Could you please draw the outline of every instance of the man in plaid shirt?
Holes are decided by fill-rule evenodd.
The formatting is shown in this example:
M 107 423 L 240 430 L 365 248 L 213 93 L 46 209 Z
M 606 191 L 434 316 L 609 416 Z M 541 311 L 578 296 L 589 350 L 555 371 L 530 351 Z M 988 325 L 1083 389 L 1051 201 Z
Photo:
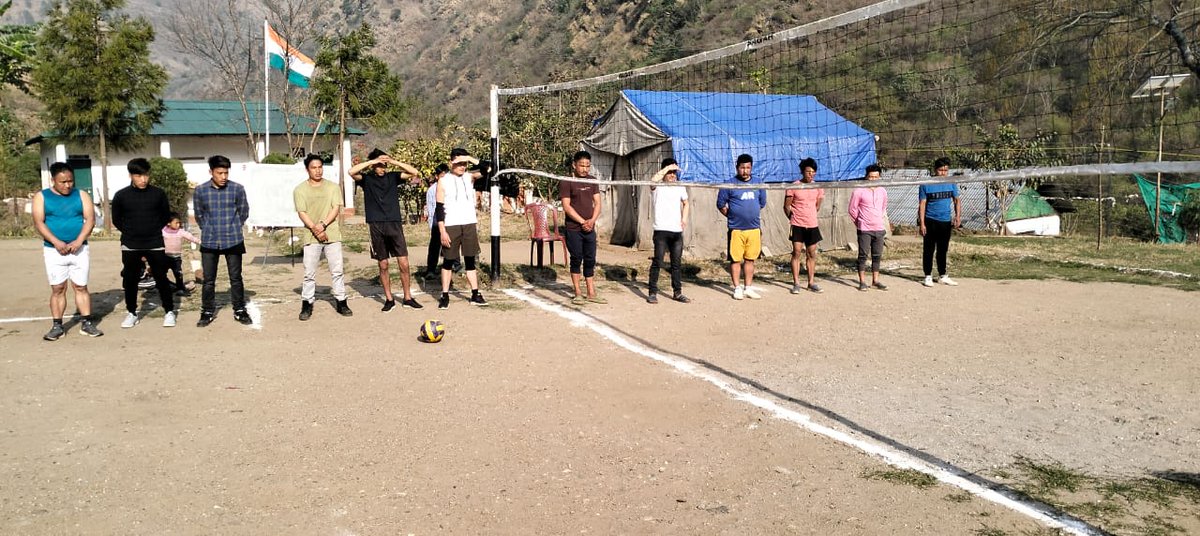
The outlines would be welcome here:
M 204 327 L 212 323 L 216 312 L 214 301 L 216 275 L 220 256 L 224 256 L 231 287 L 230 292 L 235 321 L 247 325 L 253 322 L 246 309 L 245 294 L 242 277 L 242 257 L 246 251 L 244 243 L 243 228 L 250 213 L 244 186 L 229 180 L 230 159 L 218 154 L 208 159 L 211 180 L 196 186 L 193 196 L 193 208 L 196 220 L 201 230 L 201 256 L 203 276 L 201 316 L 196 326 Z

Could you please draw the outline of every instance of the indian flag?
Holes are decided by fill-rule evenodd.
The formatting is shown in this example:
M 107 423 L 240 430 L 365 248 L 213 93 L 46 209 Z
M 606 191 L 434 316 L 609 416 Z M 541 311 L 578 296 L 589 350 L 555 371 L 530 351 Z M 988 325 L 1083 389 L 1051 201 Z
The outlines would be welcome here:
M 315 62 L 310 58 L 291 46 L 276 32 L 270 26 L 266 24 L 265 43 L 265 52 L 271 67 L 282 71 L 286 71 L 289 83 L 302 88 L 308 88 L 315 69 Z

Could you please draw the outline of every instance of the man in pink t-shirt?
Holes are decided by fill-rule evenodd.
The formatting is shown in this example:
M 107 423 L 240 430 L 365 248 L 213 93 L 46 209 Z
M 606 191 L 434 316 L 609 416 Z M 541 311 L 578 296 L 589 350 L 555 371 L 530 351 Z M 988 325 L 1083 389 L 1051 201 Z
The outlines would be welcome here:
M 858 255 L 857 266 L 859 283 L 858 290 L 863 291 L 870 290 L 865 281 L 865 271 L 868 254 L 870 259 L 872 278 L 871 286 L 879 290 L 887 290 L 887 286 L 880 279 L 880 269 L 885 237 L 891 225 L 887 220 L 887 208 L 888 198 L 886 189 L 873 185 L 856 189 L 852 193 L 848 207 L 849 215 L 856 225 L 858 238 Z M 876 164 L 867 165 L 865 179 L 869 183 L 881 179 L 881 168 Z
M 792 294 L 799 294 L 802 290 L 799 283 L 799 273 L 801 254 L 805 255 L 807 275 L 807 289 L 815 294 L 823 291 L 814 281 L 818 243 L 823 239 L 818 224 L 818 212 L 824 197 L 824 190 L 818 188 L 788 189 L 785 194 L 784 211 L 790 221 L 793 246 L 791 265 L 793 280 Z M 805 158 L 800 162 L 801 178 L 797 183 L 802 184 L 812 184 L 817 170 L 817 162 L 811 158 Z

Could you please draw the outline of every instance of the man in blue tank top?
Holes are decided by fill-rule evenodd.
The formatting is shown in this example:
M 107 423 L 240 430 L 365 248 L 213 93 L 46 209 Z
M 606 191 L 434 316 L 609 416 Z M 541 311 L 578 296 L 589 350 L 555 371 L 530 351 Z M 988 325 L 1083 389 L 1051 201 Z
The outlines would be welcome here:
M 43 239 L 45 267 L 51 289 L 50 306 L 53 324 L 51 329 L 42 338 L 53 342 L 65 334 L 63 319 L 66 306 L 66 289 L 68 279 L 74 287 L 76 308 L 82 320 L 80 332 L 88 336 L 97 337 L 104 334 L 93 324 L 90 296 L 87 286 L 90 264 L 88 240 L 94 225 L 94 206 L 88 193 L 74 188 L 73 170 L 66 163 L 56 162 L 50 166 L 51 186 L 35 194 L 32 207 L 34 226 Z

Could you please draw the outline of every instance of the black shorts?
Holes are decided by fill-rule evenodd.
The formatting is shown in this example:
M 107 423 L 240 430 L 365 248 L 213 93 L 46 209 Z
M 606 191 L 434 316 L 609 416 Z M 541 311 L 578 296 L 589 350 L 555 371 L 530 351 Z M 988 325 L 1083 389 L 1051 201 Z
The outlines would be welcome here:
M 443 258 L 447 260 L 455 260 L 460 258 L 460 252 L 462 257 L 475 257 L 479 255 L 480 251 L 480 247 L 476 223 L 463 225 L 445 226 L 450 239 L 450 246 L 443 249 L 442 254 Z
M 368 224 L 370 236 L 370 257 L 375 260 L 383 260 L 393 257 L 408 257 L 408 252 L 402 222 L 375 222 Z
M 811 246 L 820 242 L 823 238 L 820 231 L 819 227 L 814 227 L 810 228 L 791 225 L 791 235 L 790 240 L 795 243 L 802 243 L 806 246 Z

